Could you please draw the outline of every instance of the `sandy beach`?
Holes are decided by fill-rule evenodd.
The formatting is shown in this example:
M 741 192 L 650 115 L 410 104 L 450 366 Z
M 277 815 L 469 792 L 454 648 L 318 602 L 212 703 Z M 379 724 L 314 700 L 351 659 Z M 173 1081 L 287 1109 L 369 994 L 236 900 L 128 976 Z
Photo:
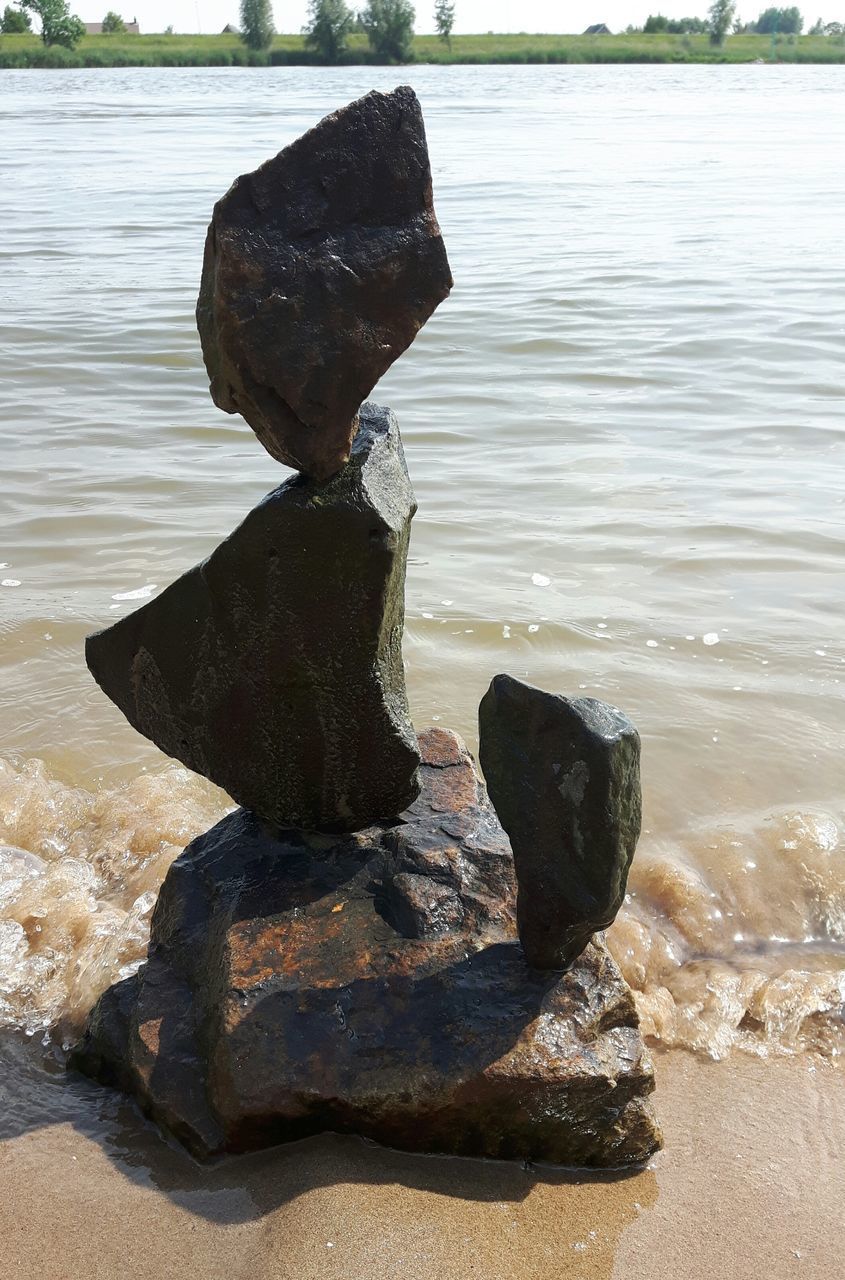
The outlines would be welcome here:
M 657 1103 L 667 1146 L 648 1168 L 635 1175 L 612 1176 L 401 1154 L 333 1135 L 204 1168 L 164 1142 L 131 1105 L 85 1083 L 75 1097 L 76 1117 L 55 1106 L 34 1107 L 22 1126 L 7 1112 L 3 1129 L 26 1128 L 0 1144 L 0 1275 L 9 1280 L 37 1275 L 43 1280 L 167 1280 L 171 1277 L 324 1280 L 463 1280 L 468 1276 L 513 1280 L 543 1277 L 646 1280 L 683 1276 L 690 1280 L 800 1277 L 829 1280 L 840 1273 L 843 1244 L 845 1117 L 842 1068 L 813 1055 L 767 1061 L 740 1054 L 716 1065 L 680 1051 L 657 1054 Z M 56 1088 L 77 1089 L 56 1077 Z

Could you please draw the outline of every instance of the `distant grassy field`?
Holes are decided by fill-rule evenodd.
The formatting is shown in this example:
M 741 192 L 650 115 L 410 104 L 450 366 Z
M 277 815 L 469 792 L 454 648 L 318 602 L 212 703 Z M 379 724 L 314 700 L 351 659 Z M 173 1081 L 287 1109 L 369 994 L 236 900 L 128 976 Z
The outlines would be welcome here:
M 454 36 L 450 47 L 434 36 L 417 36 L 413 46 L 414 62 L 447 64 L 528 63 L 743 63 L 762 61 L 805 63 L 845 63 L 845 37 L 781 37 L 773 44 L 769 36 L 731 36 L 722 49 L 711 46 L 706 36 L 626 35 L 596 37 L 559 35 L 485 35 Z M 0 69 L 36 67 L 59 68 L 133 66 L 200 66 L 313 65 L 320 61 L 305 49 L 302 36 L 277 36 L 269 53 L 254 54 L 233 35 L 194 35 L 86 36 L 73 52 L 59 47 L 46 48 L 32 35 L 0 35 Z M 354 36 L 344 64 L 375 63 L 364 36 Z

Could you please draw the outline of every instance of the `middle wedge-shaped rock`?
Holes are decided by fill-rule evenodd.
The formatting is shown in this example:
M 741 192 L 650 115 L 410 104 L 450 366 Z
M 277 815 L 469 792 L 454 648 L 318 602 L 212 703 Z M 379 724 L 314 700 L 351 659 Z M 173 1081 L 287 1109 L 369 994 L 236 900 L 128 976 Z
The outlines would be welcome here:
M 395 416 L 369 402 L 361 408 L 361 423 L 349 463 L 325 485 L 296 475 L 266 497 L 208 558 L 143 607 L 87 640 L 86 657 L 94 678 L 134 726 L 166 752 L 219 785 L 240 804 L 277 826 L 329 831 L 354 830 L 401 812 L 418 795 L 418 746 L 408 712 L 401 647 L 404 618 L 404 582 L 411 519 L 416 509 Z

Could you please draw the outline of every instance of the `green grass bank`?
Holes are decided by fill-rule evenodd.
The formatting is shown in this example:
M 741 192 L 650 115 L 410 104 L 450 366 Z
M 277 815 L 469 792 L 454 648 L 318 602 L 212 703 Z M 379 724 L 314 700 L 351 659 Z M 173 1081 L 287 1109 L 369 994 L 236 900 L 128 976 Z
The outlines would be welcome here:
M 707 36 L 653 35 L 640 34 L 592 37 L 583 35 L 485 35 L 454 36 L 449 46 L 435 36 L 416 36 L 413 47 L 413 62 L 425 64 L 739 63 L 762 62 L 815 63 L 845 63 L 845 37 L 797 36 L 772 37 L 752 35 L 730 36 L 722 48 L 711 47 Z M 73 51 L 56 46 L 47 48 L 33 35 L 0 35 L 0 69 L 31 68 L 77 68 L 139 66 L 212 66 L 319 65 L 321 60 L 305 48 L 302 36 L 278 35 L 267 54 L 249 51 L 235 35 L 94 35 L 86 36 Z M 364 36 L 354 36 L 342 65 L 376 64 Z

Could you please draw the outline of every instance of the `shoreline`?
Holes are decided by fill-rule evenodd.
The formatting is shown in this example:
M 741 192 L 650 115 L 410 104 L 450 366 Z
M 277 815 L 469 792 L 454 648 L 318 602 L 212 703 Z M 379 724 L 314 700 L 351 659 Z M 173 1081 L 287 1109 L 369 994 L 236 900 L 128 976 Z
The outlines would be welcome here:
M 709 1063 L 683 1051 L 656 1053 L 657 1105 L 667 1146 L 643 1171 L 628 1175 L 525 1167 L 515 1164 L 407 1155 L 347 1137 L 328 1135 L 203 1167 L 164 1141 L 126 1098 L 72 1077 L 45 1077 L 41 1110 L 32 1103 L 39 1086 L 23 1088 L 24 1106 L 6 1109 L 0 1155 L 5 1275 L 100 1276 L 114 1280 L 162 1280 L 183 1270 L 204 1277 L 366 1280 L 462 1280 L 471 1275 L 512 1280 L 578 1277 L 594 1280 L 669 1280 L 682 1273 L 690 1280 L 746 1280 L 751 1274 L 830 1280 L 841 1259 L 845 1172 L 838 1157 L 845 1140 L 841 1066 L 810 1056 L 766 1060 L 736 1054 L 726 1063 Z
M 845 63 L 845 38 L 833 36 L 730 36 L 722 47 L 711 46 L 708 37 L 641 33 L 602 36 L 537 34 L 511 35 L 455 35 L 449 45 L 435 36 L 415 36 L 411 62 L 404 65 L 597 65 L 620 64 L 661 65 L 745 65 L 759 63 L 770 65 L 837 65 Z M 103 69 L 142 66 L 169 67 L 256 67 L 279 66 L 341 67 L 390 65 L 372 55 L 364 35 L 351 36 L 349 51 L 336 63 L 328 64 L 305 48 L 303 36 L 277 35 L 267 53 L 248 50 L 236 35 L 87 35 L 73 51 L 56 46 L 45 48 L 37 36 L 31 35 L 0 35 L 0 69 Z

